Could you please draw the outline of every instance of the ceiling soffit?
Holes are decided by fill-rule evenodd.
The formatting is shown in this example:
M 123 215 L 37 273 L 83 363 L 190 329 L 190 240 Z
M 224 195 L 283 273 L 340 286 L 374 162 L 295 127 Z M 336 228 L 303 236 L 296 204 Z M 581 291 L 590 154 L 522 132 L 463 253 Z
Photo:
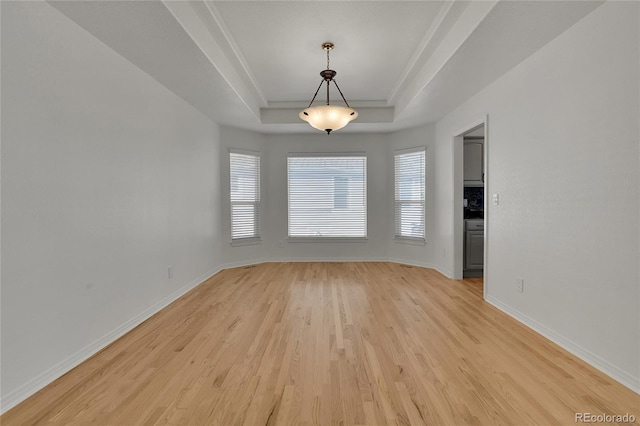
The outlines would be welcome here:
M 260 109 L 262 105 L 255 101 L 259 95 L 250 95 L 241 91 L 242 85 L 237 81 L 230 81 L 223 79 L 218 69 L 225 65 L 220 60 L 214 67 L 211 56 L 207 57 L 203 53 L 202 47 L 196 44 L 191 36 L 185 32 L 167 7 L 161 1 L 68 1 L 56 0 L 47 3 L 57 10 L 195 108 L 217 123 L 234 126 L 241 126 L 245 123 L 259 123 Z M 229 77 L 234 75 L 227 73 Z

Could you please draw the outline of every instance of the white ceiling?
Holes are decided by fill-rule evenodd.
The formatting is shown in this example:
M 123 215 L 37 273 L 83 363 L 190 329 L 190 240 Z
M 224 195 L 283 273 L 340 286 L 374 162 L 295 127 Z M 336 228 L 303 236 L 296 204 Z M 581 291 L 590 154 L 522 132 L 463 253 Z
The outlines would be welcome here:
M 331 53 L 331 68 L 337 71 L 336 79 L 351 106 L 359 109 L 360 117 L 340 132 L 393 131 L 437 120 L 525 59 L 598 6 L 600 1 L 310 1 L 148 1 L 51 1 L 52 5 L 109 46 L 216 122 L 267 133 L 316 131 L 298 118 L 298 110 L 307 106 L 321 80 L 319 72 L 326 67 L 326 56 L 320 45 L 329 40 L 337 45 Z M 334 87 L 331 93 L 332 103 L 341 101 Z
M 365 9 L 359 2 L 286 2 L 278 1 L 247 3 L 247 2 L 209 2 L 209 6 L 216 8 L 224 22 L 229 34 L 235 41 L 268 101 L 309 101 L 321 79 L 319 72 L 326 68 L 326 54 L 321 48 L 322 42 L 331 41 L 337 46 L 331 53 L 331 65 L 338 73 L 336 78 L 349 100 L 386 101 L 406 66 L 444 3 L 440 1 L 418 2 L 370 2 Z

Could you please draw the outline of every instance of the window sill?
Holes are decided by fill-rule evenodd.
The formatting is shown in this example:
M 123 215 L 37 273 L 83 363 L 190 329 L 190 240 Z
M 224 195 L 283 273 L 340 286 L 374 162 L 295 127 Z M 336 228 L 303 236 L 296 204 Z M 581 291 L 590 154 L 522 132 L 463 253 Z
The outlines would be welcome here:
M 369 241 L 367 237 L 288 237 L 286 242 L 295 243 L 316 243 L 320 242 L 325 243 L 341 243 L 345 242 L 347 243 L 351 242 L 360 243 Z
M 245 239 L 241 239 L 231 240 L 230 245 L 234 247 L 237 246 L 241 246 L 254 245 L 261 244 L 262 242 L 261 238 L 243 238 Z
M 399 237 L 394 237 L 394 242 L 398 244 L 403 244 L 421 246 L 425 246 L 426 244 L 426 239 L 422 238 Z

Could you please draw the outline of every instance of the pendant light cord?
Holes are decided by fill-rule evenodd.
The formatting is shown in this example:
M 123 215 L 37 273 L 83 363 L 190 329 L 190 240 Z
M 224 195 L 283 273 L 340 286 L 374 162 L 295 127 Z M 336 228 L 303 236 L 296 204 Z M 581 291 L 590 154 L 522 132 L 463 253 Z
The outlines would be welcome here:
M 332 80 L 336 86 L 343 100 L 348 108 L 350 108 L 350 107 L 344 96 L 339 87 L 337 83 L 334 78 L 334 80 Z
M 315 93 L 312 99 L 307 108 L 310 108 L 318 94 L 321 87 L 325 80 L 322 80 Z
M 307 108 L 310 108 L 315 100 L 323 83 L 326 82 L 327 84 L 327 96 L 326 105 L 330 105 L 330 82 L 333 81 L 347 107 L 351 108 L 350 107 L 347 101 L 337 83 L 332 77 L 336 73 L 334 71 L 332 76 L 327 78 L 326 76 L 321 82 L 316 91 L 312 99 Z M 330 52 L 331 48 L 325 48 L 327 56 L 327 66 L 326 70 L 329 71 L 330 69 Z

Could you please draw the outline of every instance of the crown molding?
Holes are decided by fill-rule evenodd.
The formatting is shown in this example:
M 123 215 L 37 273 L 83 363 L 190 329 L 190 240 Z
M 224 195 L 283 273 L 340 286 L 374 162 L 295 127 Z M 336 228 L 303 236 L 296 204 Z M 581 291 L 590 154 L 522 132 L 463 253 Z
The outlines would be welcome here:
M 191 4 L 201 4 L 205 6 L 210 15 L 201 14 L 201 18 L 208 20 L 212 19 L 226 41 L 225 50 L 229 53 L 228 58 L 234 58 L 237 62 L 237 67 L 245 74 L 251 85 L 257 93 L 260 99 L 260 103 L 265 106 L 268 102 L 264 93 L 260 87 L 243 54 L 240 49 L 213 2 L 210 1 L 206 2 L 203 1 Z M 212 21 L 210 25 L 214 25 Z
M 389 103 L 395 105 L 395 111 L 396 117 L 402 113 L 416 96 L 420 94 L 432 81 L 494 7 L 498 4 L 499 0 L 473 2 L 465 2 L 456 0 L 442 7 L 438 16 L 428 31 L 404 73 L 389 97 Z
M 187 2 L 162 0 L 163 4 L 202 52 L 210 63 L 217 69 L 220 74 L 256 118 L 260 121 L 260 108 L 265 107 L 267 102 L 262 91 L 257 84 L 236 44 L 213 5 L 209 5 L 200 0 Z
M 447 31 L 465 6 L 460 7 L 461 2 L 454 0 L 443 4 L 438 14 L 430 26 L 402 72 L 400 77 L 390 92 L 387 102 L 391 104 L 395 103 L 401 92 L 409 84 L 412 74 L 425 63 L 428 58 L 429 53 L 437 47 L 437 36 L 443 32 Z

